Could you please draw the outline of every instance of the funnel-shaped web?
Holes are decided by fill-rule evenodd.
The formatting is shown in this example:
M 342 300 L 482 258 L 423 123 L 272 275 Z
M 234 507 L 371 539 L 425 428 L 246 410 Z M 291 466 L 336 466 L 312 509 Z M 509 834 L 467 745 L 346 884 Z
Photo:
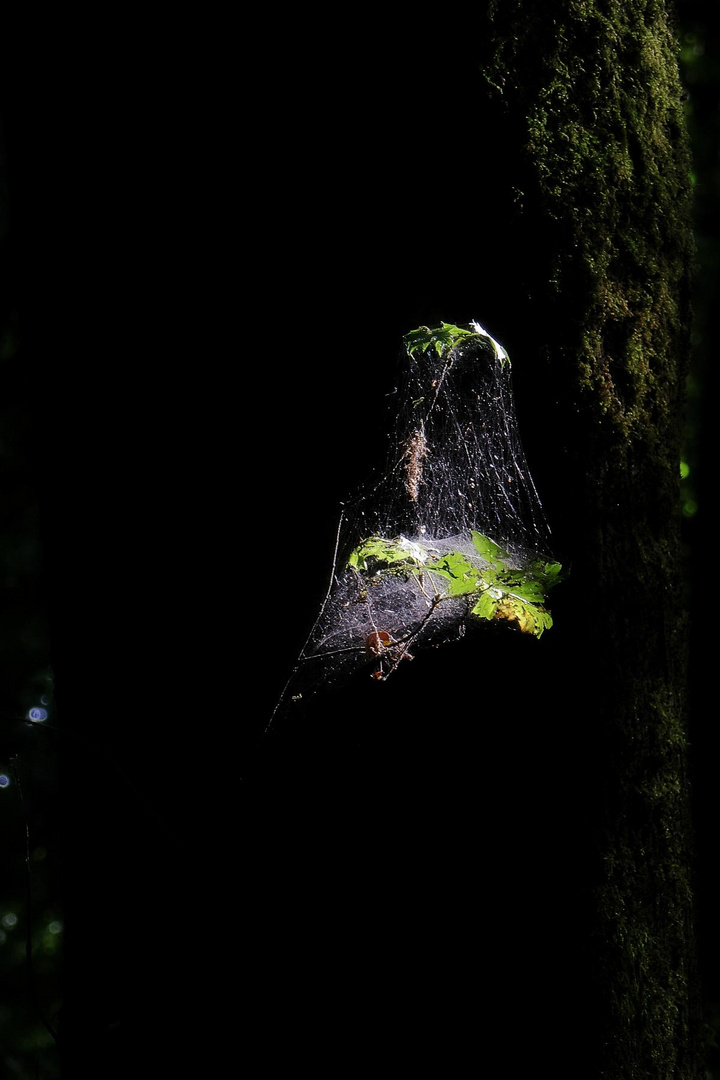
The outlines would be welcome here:
M 545 602 L 549 590 L 559 579 L 562 567 L 550 557 L 550 532 L 525 459 L 518 432 L 508 353 L 475 321 L 465 328 L 443 323 L 434 330 L 423 326 L 405 336 L 397 409 L 387 464 L 382 477 L 346 509 L 341 522 L 329 591 L 276 712 L 366 668 L 373 678 L 384 679 L 421 647 L 456 639 L 473 625 L 501 624 L 538 637 L 553 623 Z

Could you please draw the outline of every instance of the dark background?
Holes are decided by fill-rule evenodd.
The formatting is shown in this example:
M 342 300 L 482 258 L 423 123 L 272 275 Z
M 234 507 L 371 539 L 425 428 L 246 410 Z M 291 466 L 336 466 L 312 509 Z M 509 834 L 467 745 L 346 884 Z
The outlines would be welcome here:
M 533 329 L 518 319 L 531 244 L 511 230 L 513 162 L 500 117 L 480 100 L 472 19 L 447 38 L 431 27 L 337 30 L 325 48 L 311 25 L 283 17 L 282 31 L 223 46 L 224 28 L 164 27 L 101 35 L 94 49 L 41 50 L 7 80 L 3 117 L 11 225 L 4 239 L 9 319 L 22 327 L 13 372 L 22 489 L 38 493 L 42 627 L 54 677 L 53 723 L 63 734 L 9 723 L 4 756 L 26 770 L 30 821 L 61 857 L 35 886 L 59 891 L 65 928 L 61 990 L 48 966 L 46 1013 L 59 995 L 69 1077 L 113 1075 L 113 1061 L 136 1077 L 192 1063 L 205 1072 L 256 1053 L 343 1072 L 349 1059 L 403 1066 L 502 1052 L 521 1068 L 550 1055 L 559 1069 L 581 1059 L 595 1004 L 579 994 L 593 860 L 585 831 L 594 766 L 580 732 L 584 687 L 573 688 L 561 591 L 554 605 L 558 628 L 539 642 L 491 634 L 424 657 L 383 686 L 367 680 L 257 743 L 326 588 L 341 501 L 382 461 L 401 335 L 423 322 L 480 320 L 509 350 L 525 448 L 564 561 L 573 518 L 561 462 L 546 455 L 545 418 L 536 411 L 539 374 L 525 366 Z M 706 52 L 684 47 L 703 182 L 697 220 L 703 258 L 698 297 L 712 293 L 716 246 L 717 64 L 714 38 L 686 4 L 686 23 Z M 699 705 L 693 715 L 701 881 L 709 879 L 715 833 L 712 757 L 717 748 Z M 712 458 L 698 433 L 715 325 L 702 315 L 691 401 L 691 478 L 712 475 Z M 690 600 L 702 610 L 704 543 L 699 512 L 685 518 Z M 18 700 L 47 691 L 47 665 L 36 645 Z M 17 801 L 7 826 L 21 894 L 22 832 Z M 704 636 L 694 642 L 693 701 L 706 694 Z M 577 691 L 577 716 L 552 713 L 559 684 L 566 702 Z M 717 957 L 712 920 L 703 914 L 703 948 Z M 6 984 L 14 998 L 25 975 L 17 965 Z M 720 997 L 710 962 L 709 991 Z

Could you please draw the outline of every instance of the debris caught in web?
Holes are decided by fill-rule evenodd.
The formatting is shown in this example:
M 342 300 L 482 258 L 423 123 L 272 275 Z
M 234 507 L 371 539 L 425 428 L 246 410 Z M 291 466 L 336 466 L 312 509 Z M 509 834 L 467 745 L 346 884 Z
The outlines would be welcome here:
M 342 514 L 329 591 L 273 716 L 321 690 L 340 685 L 363 668 L 372 678 L 384 681 L 425 647 L 455 640 L 474 627 L 501 625 L 538 638 L 553 625 L 546 597 L 562 575 L 562 567 L 550 554 L 551 533 L 531 477 L 520 441 L 511 384 L 511 364 L 505 349 L 476 321 L 463 328 L 446 322 L 435 328 L 421 327 L 404 336 L 395 420 L 385 471 Z

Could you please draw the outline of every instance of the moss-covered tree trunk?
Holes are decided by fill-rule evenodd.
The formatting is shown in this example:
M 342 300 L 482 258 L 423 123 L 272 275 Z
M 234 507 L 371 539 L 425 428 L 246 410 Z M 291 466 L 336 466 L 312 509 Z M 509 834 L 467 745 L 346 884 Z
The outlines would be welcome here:
M 573 557 L 571 581 L 557 603 L 556 659 L 567 675 L 557 694 L 554 721 L 579 731 L 573 790 L 584 788 L 588 850 L 593 852 L 589 886 L 594 919 L 583 990 L 592 1002 L 587 1051 L 592 1074 L 609 1078 L 696 1079 L 701 1073 L 695 979 L 691 840 L 685 704 L 685 624 L 679 540 L 679 465 L 683 396 L 690 338 L 689 279 L 692 256 L 689 217 L 689 169 L 676 41 L 664 0 L 505 0 L 491 5 L 484 69 L 505 127 L 505 175 L 512 178 L 514 200 L 507 238 L 525 332 L 522 351 L 534 365 L 535 391 L 547 417 L 547 473 L 541 484 L 560 545 Z

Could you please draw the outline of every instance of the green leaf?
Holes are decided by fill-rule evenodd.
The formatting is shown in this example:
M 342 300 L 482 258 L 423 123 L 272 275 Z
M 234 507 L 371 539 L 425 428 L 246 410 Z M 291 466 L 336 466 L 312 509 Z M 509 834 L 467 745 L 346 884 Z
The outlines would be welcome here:
M 490 621 L 503 621 L 525 633 L 538 637 L 552 625 L 552 617 L 544 605 L 547 593 L 561 578 L 562 565 L 536 558 L 523 568 L 507 566 L 508 553 L 496 543 L 474 529 L 471 534 L 477 558 L 453 550 L 435 558 L 423 545 L 401 536 L 390 541 L 374 535 L 361 542 L 350 555 L 347 565 L 360 573 L 371 575 L 391 574 L 411 578 L 423 589 L 423 575 L 428 575 L 440 600 L 469 596 L 473 598 L 471 616 Z
M 500 600 L 488 590 L 484 590 L 480 595 L 474 606 L 471 610 L 471 614 L 479 618 L 490 620 L 494 618 Z
M 448 597 L 455 597 L 472 593 L 480 586 L 480 571 L 470 561 L 467 557 L 458 552 L 451 552 L 427 566 L 432 573 L 440 575 L 450 583 L 444 588 Z
M 427 559 L 425 551 L 418 545 L 401 537 L 396 540 L 388 541 L 379 537 L 370 537 L 357 546 L 348 558 L 348 566 L 360 571 L 376 572 L 381 569 L 396 566 L 405 563 L 410 568 L 423 564 Z
M 507 595 L 497 598 L 489 592 L 481 595 L 470 613 L 474 616 L 494 621 L 504 621 L 522 631 L 539 638 L 545 630 L 552 626 L 552 619 L 548 611 L 543 607 L 527 603 L 514 596 Z
M 482 336 L 475 331 L 459 327 L 453 324 L 442 322 L 440 326 L 433 329 L 423 326 L 406 334 L 404 339 L 408 353 L 412 355 L 418 351 L 424 355 L 431 347 L 435 352 L 440 359 L 445 353 L 463 341 Z
M 509 558 L 508 553 L 487 537 L 475 530 L 471 530 L 472 541 L 476 549 L 481 557 L 497 569 L 499 564 L 503 563 Z
M 503 346 L 476 322 L 471 323 L 471 327 L 460 327 L 453 324 L 442 322 L 439 327 L 431 328 L 423 325 L 404 336 L 407 351 L 410 356 L 417 352 L 425 354 L 432 348 L 438 358 L 442 358 L 446 353 L 462 343 L 475 339 L 490 345 L 497 359 L 499 359 L 502 367 L 509 363 L 509 357 Z
M 525 577 L 522 571 L 512 570 L 514 571 L 505 571 L 497 574 L 497 585 L 508 595 L 513 595 L 534 603 L 542 603 L 546 595 L 546 590 L 541 583 L 530 576 Z

